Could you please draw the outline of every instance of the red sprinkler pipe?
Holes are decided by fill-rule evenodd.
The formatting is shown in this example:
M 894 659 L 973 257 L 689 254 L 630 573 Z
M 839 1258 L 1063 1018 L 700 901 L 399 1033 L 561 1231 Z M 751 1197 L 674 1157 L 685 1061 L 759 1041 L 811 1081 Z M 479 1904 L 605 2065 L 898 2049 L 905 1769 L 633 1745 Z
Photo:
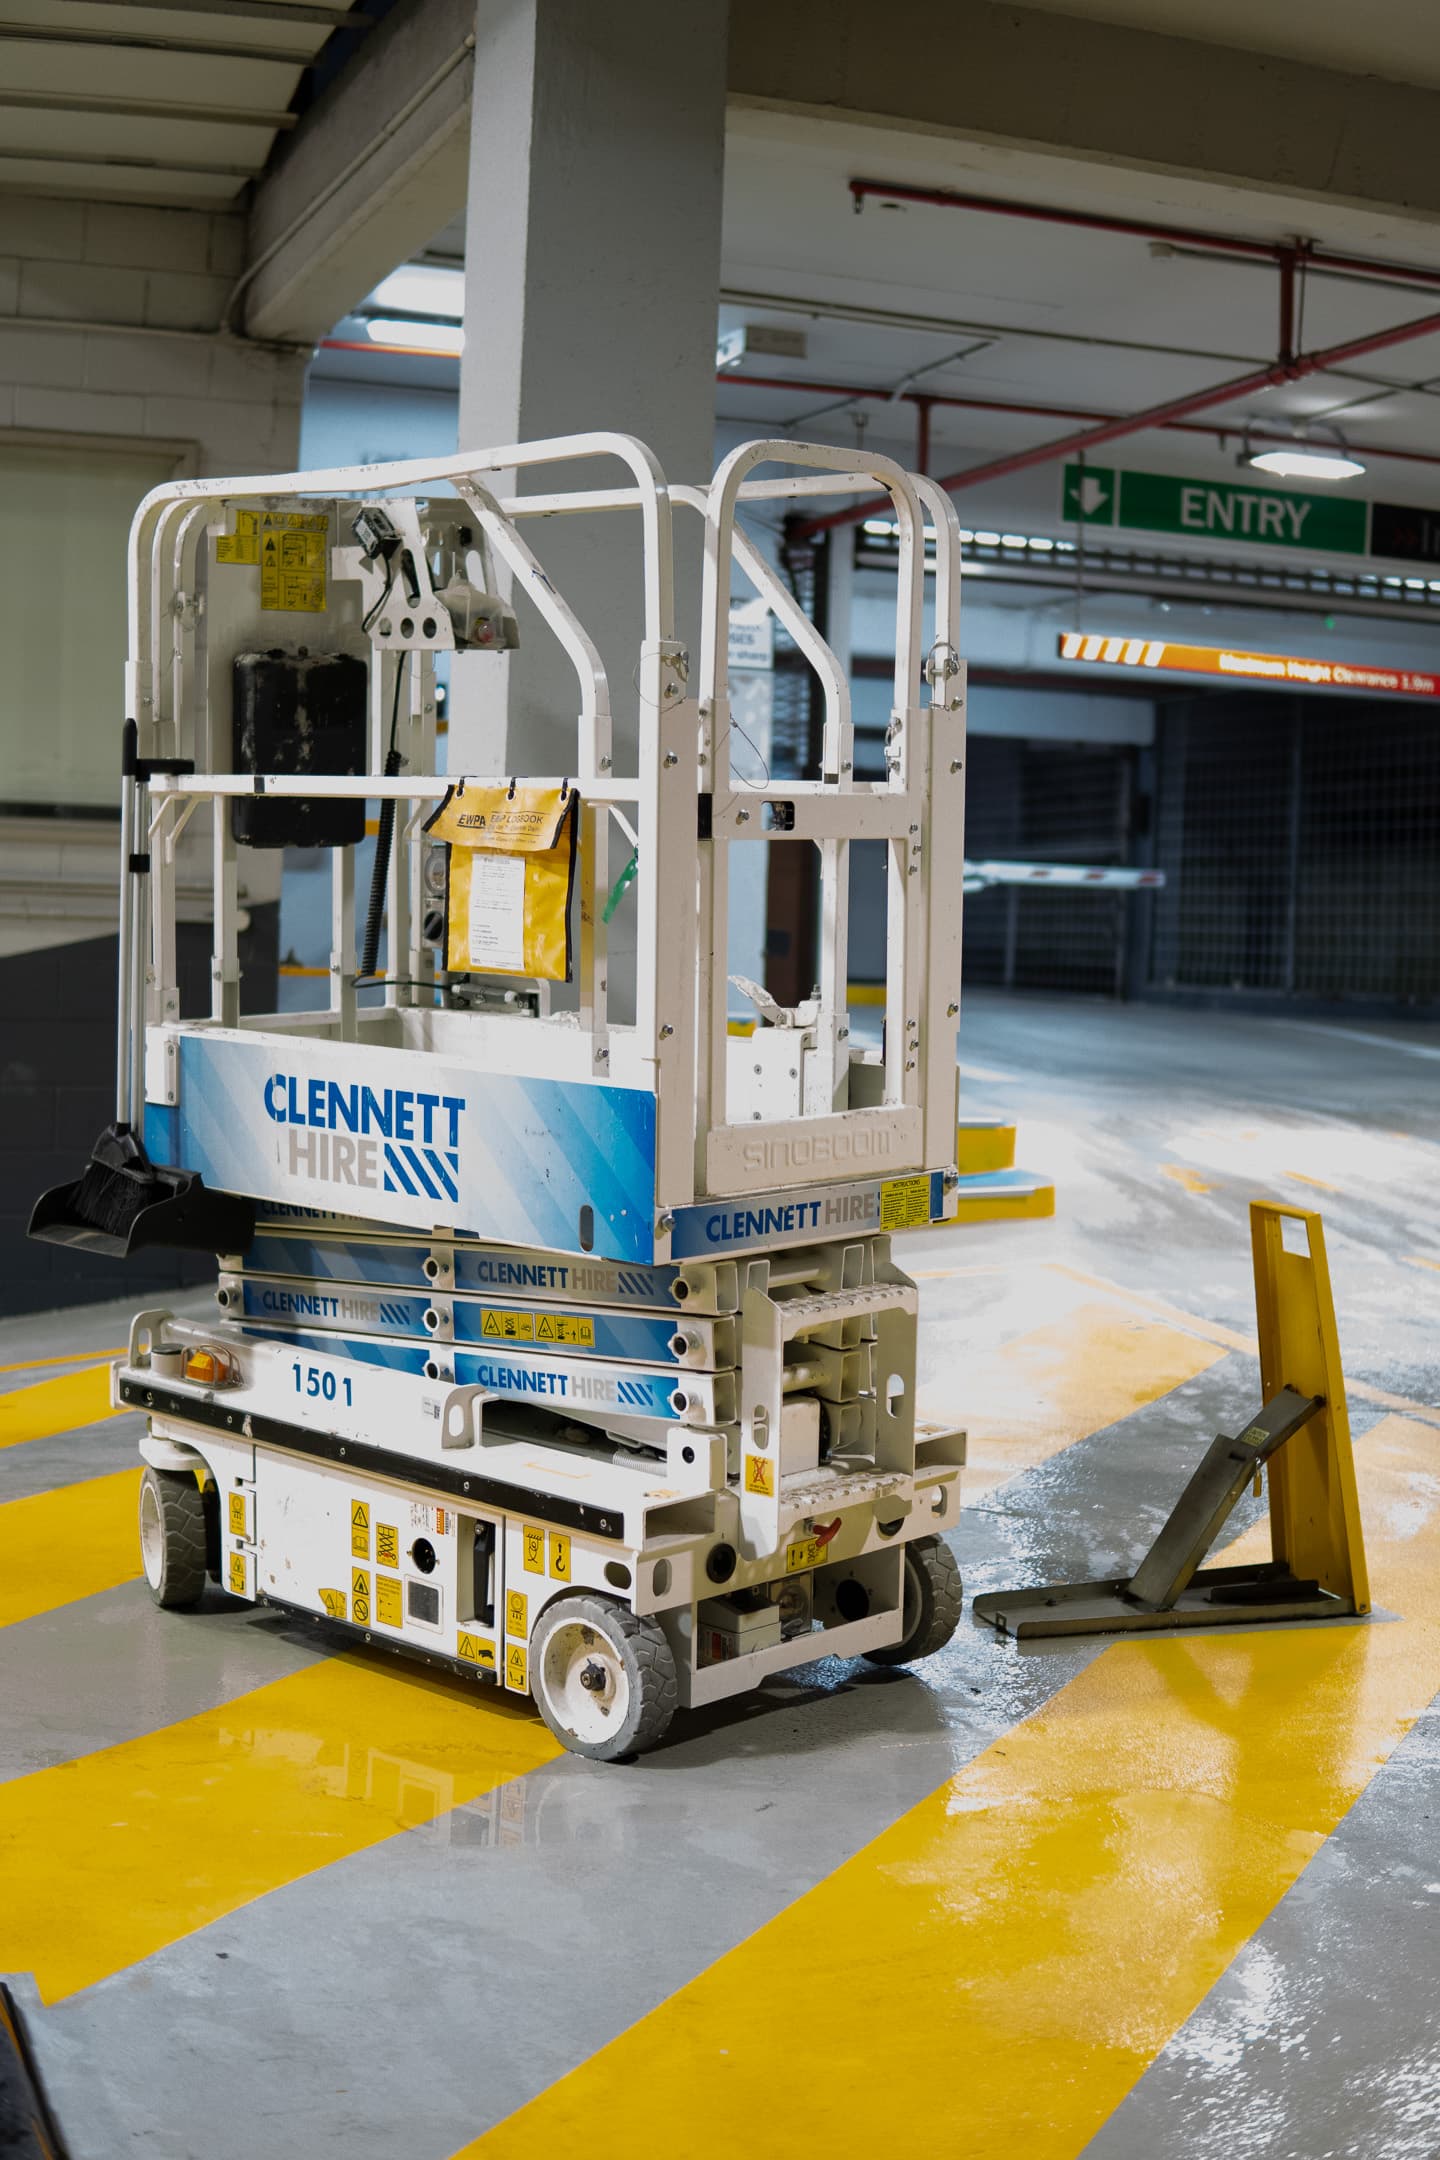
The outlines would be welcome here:
M 1343 253 L 1307 242 L 1257 240 L 1214 231 L 995 197 L 854 178 L 848 184 L 857 213 L 870 198 L 997 215 L 1155 241 L 1178 247 L 1280 263 L 1298 253 L 1313 270 L 1388 279 L 1440 288 L 1440 271 Z
M 923 395 L 927 405 L 982 413 L 1099 423 L 1119 417 L 1099 410 L 1023 401 L 978 399 L 939 392 L 892 391 L 885 387 L 819 381 L 807 378 L 762 376 L 722 370 L 717 373 L 716 384 L 860 400 L 915 402 Z M 1233 423 L 1196 423 L 1180 420 L 1163 423 L 1165 430 L 1214 438 L 1243 434 L 1250 442 L 1296 446 L 1295 434 L 1261 426 L 1240 427 Z M 1360 456 L 1440 466 L 1440 454 L 1406 450 L 1393 445 L 1359 442 L 1346 435 L 1346 447 Z
M 1315 374 L 1377 351 L 1440 332 L 1440 313 L 1433 314 L 1283 362 L 1130 415 L 1118 416 L 1072 434 L 941 478 L 938 484 L 951 493 L 1071 456 L 1080 456 L 1111 441 L 1174 423 L 1191 415 Z M 798 534 L 806 536 L 860 522 L 890 508 L 889 497 L 861 503 L 800 524 Z

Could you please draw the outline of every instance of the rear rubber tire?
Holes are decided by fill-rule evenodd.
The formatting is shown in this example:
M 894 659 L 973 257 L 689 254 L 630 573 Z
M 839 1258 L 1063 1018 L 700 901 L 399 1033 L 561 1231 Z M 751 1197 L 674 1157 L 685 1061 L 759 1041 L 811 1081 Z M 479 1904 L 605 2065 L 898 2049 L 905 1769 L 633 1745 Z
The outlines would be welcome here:
M 151 1468 L 145 1470 L 139 1491 L 139 1525 L 142 1565 L 151 1596 L 160 1608 L 177 1609 L 196 1606 L 204 1593 L 207 1576 L 207 1540 L 204 1496 L 193 1474 Z
M 960 1621 L 963 1607 L 963 1587 L 959 1567 L 947 1543 L 939 1535 L 915 1540 L 905 1547 L 903 1637 L 899 1643 L 865 1653 L 866 1662 L 885 1667 L 901 1666 L 932 1655 L 950 1641 Z
M 566 1749 L 598 1762 L 642 1753 L 660 1741 L 678 1704 L 678 1681 L 671 1648 L 657 1619 L 637 1616 L 616 1601 L 593 1593 L 557 1599 L 540 1617 L 530 1643 L 529 1668 L 532 1693 L 548 1727 Z

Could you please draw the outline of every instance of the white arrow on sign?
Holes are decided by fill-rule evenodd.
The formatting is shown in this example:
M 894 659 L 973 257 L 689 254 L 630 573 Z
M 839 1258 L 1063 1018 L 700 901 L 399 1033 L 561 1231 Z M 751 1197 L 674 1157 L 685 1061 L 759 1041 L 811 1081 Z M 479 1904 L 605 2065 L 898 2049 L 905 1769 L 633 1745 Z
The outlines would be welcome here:
M 1088 473 L 1080 478 L 1077 493 L 1080 509 L 1086 517 L 1092 516 L 1110 500 L 1110 490 L 1096 475 Z

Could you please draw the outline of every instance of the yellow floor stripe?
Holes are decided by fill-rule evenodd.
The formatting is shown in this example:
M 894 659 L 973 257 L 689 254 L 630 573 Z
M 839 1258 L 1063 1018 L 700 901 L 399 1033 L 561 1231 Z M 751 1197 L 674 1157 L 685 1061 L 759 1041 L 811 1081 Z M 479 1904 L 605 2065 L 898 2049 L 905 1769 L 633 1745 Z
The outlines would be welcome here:
M 105 1349 L 79 1351 L 68 1354 L 28 1360 L 8 1365 L 0 1365 L 0 1375 L 64 1365 L 77 1366 L 86 1365 L 96 1360 L 108 1360 L 125 1354 L 125 1345 Z
M 269 1892 L 472 1800 L 553 1758 L 560 1750 L 539 1717 L 490 1693 L 482 1697 L 417 1672 L 398 1675 L 391 1663 L 344 1656 L 287 1676 L 211 1711 L 94 1755 L 0 1786 L 0 1970 L 34 1973 L 43 1999 L 50 2004 L 141 1959 Z M 312 1945 L 317 1987 L 349 1985 L 327 1969 L 323 1943 Z
M 108 1366 L 103 1365 L 0 1394 L 0 1448 L 48 1437 L 116 1414 L 109 1401 L 110 1376 Z
M 0 1627 L 50 1611 L 75 1600 L 118 1586 L 141 1573 L 136 1514 L 141 1470 L 137 1467 L 108 1476 L 5 1502 L 0 1511 Z
M 690 2160 L 729 2160 L 738 2140 L 758 2160 L 793 2152 L 799 2119 L 807 2147 L 849 2153 L 894 2141 L 897 2064 L 917 2066 L 910 2103 L 923 2112 L 925 2149 L 985 2160 L 1074 2160 L 1302 1870 L 1440 1685 L 1440 1598 L 1432 1558 L 1439 1507 L 1431 1430 L 1392 1416 L 1364 1439 L 1360 1479 L 1376 1594 L 1405 1615 L 1402 1622 L 1131 1642 L 1108 1648 L 1042 1712 L 1008 1734 L 841 1868 L 610 2045 L 454 2159 L 533 2160 L 579 2146 L 596 2160 L 632 2152 L 635 2094 L 643 2094 L 651 2132 Z M 810 2004 L 840 2006 L 795 2028 L 797 1975 Z
M 962 1389 L 968 1443 L 961 1506 L 971 1505 L 1008 1478 L 1050 1457 L 1077 1440 L 1123 1418 L 1209 1368 L 1226 1354 L 1223 1349 L 1163 1324 L 1117 1311 L 1113 1306 L 1088 1303 L 992 1352 L 964 1360 Z

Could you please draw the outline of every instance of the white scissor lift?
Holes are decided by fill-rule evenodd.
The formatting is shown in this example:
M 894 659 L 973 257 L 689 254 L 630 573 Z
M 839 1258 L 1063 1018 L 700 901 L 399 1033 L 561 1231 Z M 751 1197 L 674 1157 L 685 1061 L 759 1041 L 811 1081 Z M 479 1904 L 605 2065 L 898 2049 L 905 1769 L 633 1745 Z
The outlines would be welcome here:
M 146 497 L 132 530 L 118 1114 L 84 1179 L 39 1203 L 36 1233 L 113 1251 L 169 1240 L 221 1253 L 217 1319 L 141 1312 L 114 1377 L 114 1401 L 147 1413 L 139 1524 L 146 1577 L 161 1606 L 195 1605 L 207 1583 L 534 1699 L 565 1746 L 604 1760 L 653 1746 L 678 1705 L 710 1704 L 823 1655 L 900 1663 L 937 1650 L 959 1620 L 960 1580 L 942 1533 L 957 1521 L 962 1438 L 916 1425 L 916 1288 L 892 1259 L 890 1234 L 953 1212 L 965 762 L 957 528 L 947 496 L 883 458 L 784 442 L 751 443 L 725 459 L 709 489 L 671 488 L 639 441 L 601 433 L 418 463 L 168 486 Z M 521 778 L 579 792 L 573 980 L 566 1010 L 548 982 L 448 971 L 435 932 L 436 852 L 423 827 L 455 779 L 435 776 L 435 654 L 511 644 L 521 594 L 574 662 L 579 724 L 570 772 Z M 357 997 L 355 847 L 334 845 L 329 1004 L 319 1012 L 240 1014 L 234 798 L 395 801 L 382 1001 Z M 741 504 L 886 491 L 900 530 L 895 689 L 883 780 L 856 780 L 845 672 L 736 519 Z M 237 654 L 302 652 L 358 656 L 368 669 L 368 758 L 350 773 L 237 771 L 230 695 Z M 821 974 L 815 998 L 732 1034 L 726 949 L 732 846 L 815 846 L 822 882 Z M 825 685 L 824 770 L 802 780 L 753 785 L 732 770 L 726 651 L 733 564 L 768 603 Z M 644 600 L 635 770 L 616 771 L 608 679 L 596 644 L 538 559 L 549 519 L 635 512 Z M 879 1055 L 852 1048 L 846 1012 L 848 850 L 864 838 L 888 849 L 886 1026 Z M 209 1016 L 182 1018 L 176 966 L 176 853 L 191 817 L 210 829 L 215 934 Z M 675 638 L 671 527 L 676 505 L 705 526 L 702 632 L 693 658 Z M 605 900 L 633 850 L 634 1020 L 611 1012 Z M 628 483 L 519 495 L 517 472 L 618 460 Z M 923 631 L 927 525 L 935 566 L 934 636 Z

